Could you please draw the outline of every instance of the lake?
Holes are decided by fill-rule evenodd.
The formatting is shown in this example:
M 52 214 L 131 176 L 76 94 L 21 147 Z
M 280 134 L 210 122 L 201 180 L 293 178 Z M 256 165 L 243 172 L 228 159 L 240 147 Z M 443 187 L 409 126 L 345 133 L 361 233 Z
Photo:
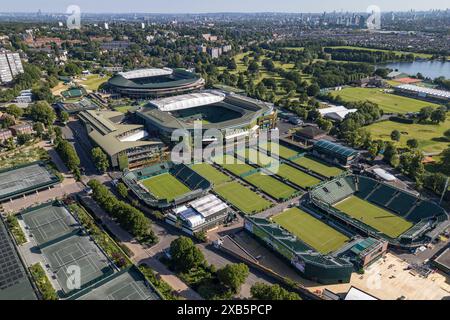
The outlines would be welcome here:
M 419 72 L 426 77 L 434 79 L 438 77 L 443 76 L 448 79 L 450 79 L 450 61 L 445 62 L 441 61 L 416 61 L 412 62 L 405 62 L 389 63 L 381 66 L 396 70 L 397 69 L 401 72 L 411 75 L 415 75 Z

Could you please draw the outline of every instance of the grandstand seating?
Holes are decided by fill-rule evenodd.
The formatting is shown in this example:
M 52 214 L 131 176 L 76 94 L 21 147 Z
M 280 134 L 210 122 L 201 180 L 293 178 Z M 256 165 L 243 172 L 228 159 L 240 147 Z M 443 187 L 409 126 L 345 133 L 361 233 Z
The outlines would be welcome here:
M 384 207 L 385 206 L 391 201 L 398 191 L 398 190 L 386 185 L 380 184 L 379 184 L 378 188 L 373 191 L 367 198 L 366 200 L 367 200 L 374 203 Z
M 406 219 L 413 222 L 417 222 L 423 219 L 444 214 L 444 212 L 442 208 L 432 202 L 422 201 L 411 211 L 411 213 L 406 216 Z
M 314 191 L 314 196 L 331 205 L 336 203 L 346 198 L 355 192 L 355 185 L 354 181 L 352 177 L 343 177 L 332 181 L 325 186 Z
M 369 178 L 363 177 L 364 176 L 359 176 L 358 178 L 357 176 L 358 182 L 358 190 L 356 194 L 359 198 L 365 199 L 374 189 L 378 184 L 378 182 Z
M 418 200 L 417 198 L 413 196 L 406 193 L 399 192 L 397 195 L 387 206 L 390 210 L 394 212 L 403 217 L 407 215 Z
M 203 177 L 188 167 L 184 165 L 173 166 L 169 172 L 175 177 L 186 185 L 192 190 L 203 189 L 208 189 L 210 185 Z
M 411 228 L 403 234 L 402 233 L 401 238 L 408 239 L 413 239 L 420 235 L 421 234 L 423 234 L 425 230 L 431 226 L 430 222 L 427 220 L 422 220 L 416 224 Z

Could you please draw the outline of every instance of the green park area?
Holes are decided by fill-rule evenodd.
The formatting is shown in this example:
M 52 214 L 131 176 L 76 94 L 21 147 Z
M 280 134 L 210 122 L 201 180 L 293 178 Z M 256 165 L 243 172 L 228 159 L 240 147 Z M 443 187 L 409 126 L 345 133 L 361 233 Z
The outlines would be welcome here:
M 419 149 L 426 153 L 438 154 L 450 147 L 450 141 L 444 136 L 444 132 L 450 128 L 450 115 L 448 115 L 446 120 L 447 121 L 438 125 L 434 124 L 407 124 L 390 121 L 384 121 L 372 124 L 366 127 L 370 132 L 373 139 L 379 139 L 389 141 L 391 141 L 390 134 L 391 136 L 392 131 L 397 130 L 402 134 L 398 145 L 404 147 L 409 139 L 416 139 L 419 144 Z
M 334 97 L 340 96 L 344 101 L 349 102 L 369 101 L 377 104 L 385 113 L 400 113 L 417 112 L 424 107 L 430 106 L 437 107 L 437 105 L 432 103 L 414 99 L 386 92 L 382 89 L 376 88 L 345 88 L 340 91 L 332 91 L 331 94 Z

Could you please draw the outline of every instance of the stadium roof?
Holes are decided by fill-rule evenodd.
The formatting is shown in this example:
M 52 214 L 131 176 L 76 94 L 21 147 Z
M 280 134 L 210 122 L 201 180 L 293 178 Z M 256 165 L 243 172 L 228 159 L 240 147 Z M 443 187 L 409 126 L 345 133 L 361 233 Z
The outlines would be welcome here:
M 141 147 L 160 144 L 162 142 L 158 140 L 150 141 L 125 141 L 124 138 L 144 129 L 143 125 L 139 125 L 115 123 L 112 119 L 116 117 L 121 117 L 124 115 L 120 112 L 112 111 L 98 111 L 88 110 L 86 111 L 82 111 L 79 115 L 82 120 L 89 125 L 92 130 L 89 134 L 90 138 L 105 151 L 108 155 L 112 156 L 128 149 L 136 147 Z
M 345 147 L 341 145 L 325 140 L 319 140 L 319 141 L 315 143 L 314 147 L 318 147 L 329 151 L 343 156 L 345 157 L 349 157 L 353 156 L 357 154 L 357 151 L 353 149 Z
M 141 69 L 127 72 L 123 72 L 117 73 L 126 79 L 135 79 L 151 77 L 164 76 L 171 75 L 173 72 L 173 70 L 169 68 L 150 68 L 146 69 Z
M 223 93 L 215 91 L 202 91 L 193 95 L 183 95 L 185 99 L 196 98 L 188 102 L 179 102 L 172 100 L 161 99 L 155 101 L 163 101 L 175 103 L 174 107 L 181 106 L 184 104 L 191 108 L 201 106 L 201 103 L 214 103 L 213 99 L 217 99 L 218 103 L 223 107 L 242 113 L 241 117 L 217 123 L 209 123 L 203 124 L 203 129 L 235 129 L 251 123 L 257 118 L 262 115 L 273 110 L 274 105 L 243 96 L 230 93 Z M 190 129 L 194 128 L 193 123 L 186 122 L 168 112 L 160 110 L 155 104 L 151 103 L 137 111 L 137 114 L 146 120 L 150 120 L 152 124 L 169 130 L 174 130 L 179 128 Z M 174 97 L 170 99 L 176 99 L 179 97 Z M 211 97 L 211 92 L 215 95 Z M 197 95 L 207 93 L 207 95 Z
M 227 204 L 218 198 L 217 196 L 211 194 L 209 195 L 189 203 L 190 206 L 198 212 L 199 212 L 202 217 L 205 218 L 220 212 L 228 208 Z
M 165 69 L 146 69 L 144 70 L 138 70 L 115 74 L 108 82 L 111 86 L 124 89 L 145 90 L 153 90 L 174 88 L 174 89 L 199 83 L 200 84 L 204 84 L 204 80 L 193 73 L 182 69 L 177 69 L 169 71 Z M 171 76 L 165 81 L 153 81 L 150 79 L 159 76 Z M 149 81 L 145 83 L 133 80 L 137 79 L 142 79 L 144 78 L 149 78 Z
M 450 91 L 438 90 L 436 89 L 417 86 L 416 85 L 404 84 L 406 85 L 401 85 L 396 87 L 396 89 L 399 89 L 414 92 L 420 94 L 426 94 L 431 96 L 443 98 L 450 99 Z
M 171 97 L 164 98 L 152 101 L 150 103 L 155 106 L 162 111 L 171 111 L 187 109 L 216 103 L 223 101 L 226 95 L 218 91 L 204 91 L 204 92 L 188 94 Z

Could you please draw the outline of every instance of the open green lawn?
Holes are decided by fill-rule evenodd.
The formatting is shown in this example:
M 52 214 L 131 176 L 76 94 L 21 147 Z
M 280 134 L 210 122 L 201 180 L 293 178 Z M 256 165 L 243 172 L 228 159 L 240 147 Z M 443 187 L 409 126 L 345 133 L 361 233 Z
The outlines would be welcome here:
M 270 176 L 258 173 L 245 177 L 244 180 L 257 187 L 264 192 L 274 198 L 278 200 L 282 200 L 287 199 L 294 195 L 298 191 L 293 188 Z
M 87 80 L 80 80 L 79 83 L 84 86 L 89 90 L 94 91 L 98 90 L 98 88 L 110 78 L 106 77 L 99 77 L 101 76 L 97 74 L 93 74 L 85 77 L 83 77 Z
M 293 161 L 295 163 L 303 167 L 323 176 L 328 178 L 337 176 L 344 172 L 343 171 L 343 170 L 337 167 L 327 164 L 321 162 L 317 160 L 312 159 L 311 157 L 306 156 L 297 159 Z
M 232 183 L 223 184 L 214 188 L 214 192 L 215 192 L 223 198 L 228 201 L 244 213 L 249 215 L 257 213 L 269 208 L 272 204 L 270 201 L 266 200 L 259 195 L 247 188 L 237 182 L 230 182 Z
M 341 248 L 349 239 L 348 237 L 309 214 L 297 208 L 292 208 L 273 217 L 272 220 L 296 236 L 301 240 L 322 254 L 327 254 Z
M 286 164 L 281 164 L 278 171 L 276 174 L 281 177 L 302 188 L 307 188 L 316 185 L 316 184 L 320 183 L 320 180 L 310 175 L 290 166 Z
M 437 105 L 432 103 L 388 93 L 383 92 L 383 89 L 373 88 L 345 88 L 340 91 L 332 91 L 331 93 L 333 97 L 340 96 L 345 101 L 349 102 L 368 101 L 378 104 L 381 109 L 388 113 L 403 113 L 420 111 L 421 108 L 428 106 L 437 107 Z
M 287 159 L 297 156 L 299 152 L 284 146 L 278 144 L 273 142 L 268 143 L 270 144 L 263 144 L 259 147 L 270 152 L 278 155 L 282 158 Z
M 195 164 L 190 168 L 192 169 L 212 183 L 217 186 L 223 183 L 231 181 L 231 178 L 218 170 L 211 165 L 207 163 L 198 163 L 200 164 Z
M 167 173 L 147 179 L 140 181 L 156 198 L 161 199 L 166 199 L 170 201 L 191 191 L 189 188 L 173 176 Z
M 444 150 L 450 147 L 450 141 L 444 137 L 444 132 L 450 129 L 450 115 L 448 115 L 446 122 L 439 125 L 429 124 L 406 124 L 390 121 L 386 121 L 375 123 L 366 127 L 370 131 L 372 138 L 391 141 L 390 135 L 393 130 L 397 130 L 402 133 L 399 145 L 401 146 L 405 146 L 408 139 L 417 139 L 419 143 L 419 148 L 426 153 L 440 153 Z
M 221 159 L 220 157 L 216 157 L 212 160 L 226 170 L 238 176 L 239 176 L 250 171 L 255 169 L 253 167 L 238 159 L 233 156 L 229 155 L 223 155 L 225 156 Z
M 400 217 L 355 196 L 352 196 L 334 206 L 337 208 L 337 209 L 383 233 L 392 238 L 396 238 L 413 226 L 413 224 Z

